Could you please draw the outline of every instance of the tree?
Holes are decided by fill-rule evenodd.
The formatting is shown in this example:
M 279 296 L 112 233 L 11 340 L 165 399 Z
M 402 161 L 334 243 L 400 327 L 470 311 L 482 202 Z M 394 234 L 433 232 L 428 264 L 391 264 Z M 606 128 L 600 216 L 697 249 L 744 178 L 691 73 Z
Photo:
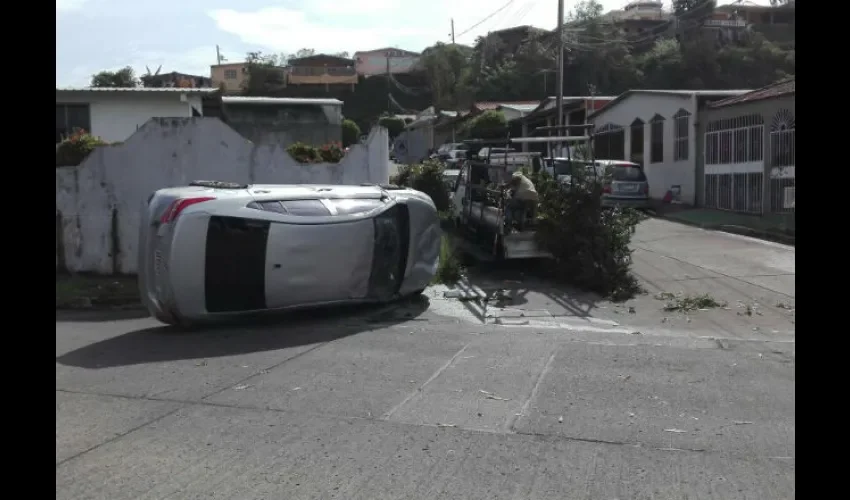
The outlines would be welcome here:
M 463 45 L 438 43 L 424 50 L 421 56 L 421 62 L 427 77 L 433 97 L 434 106 L 440 109 L 457 109 L 470 103 L 471 94 L 466 87 L 470 71 L 470 57 L 472 53 L 472 49 Z
M 469 125 L 469 134 L 471 138 L 490 139 L 505 137 L 507 130 L 507 123 L 506 118 L 503 112 L 496 110 L 487 110 L 472 119 Z
M 282 87 L 285 83 L 285 77 L 281 60 L 287 56 L 271 54 L 266 54 L 259 51 L 248 53 L 246 60 L 247 79 L 243 85 L 243 93 L 248 96 L 268 95 L 270 91 Z
M 359 126 L 353 121 L 345 118 L 342 123 L 342 143 L 343 147 L 348 147 L 353 144 L 358 144 L 361 133 Z
M 393 116 L 384 116 L 379 119 L 378 125 L 384 127 L 388 130 L 389 139 L 393 139 L 399 135 L 403 131 L 405 126 L 405 122 L 400 118 Z
M 128 66 L 115 71 L 104 70 L 92 76 L 90 85 L 93 87 L 103 87 L 122 88 L 137 87 L 140 83 L 136 76 L 132 67 Z

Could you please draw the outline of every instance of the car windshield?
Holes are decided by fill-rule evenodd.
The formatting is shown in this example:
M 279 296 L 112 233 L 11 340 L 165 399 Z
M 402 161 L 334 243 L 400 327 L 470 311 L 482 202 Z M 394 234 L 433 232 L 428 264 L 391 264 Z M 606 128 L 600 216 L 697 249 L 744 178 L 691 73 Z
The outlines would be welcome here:
M 611 175 L 613 181 L 624 182 L 645 182 L 647 179 L 642 169 L 637 165 L 614 165 L 608 167 L 608 171 Z
M 554 167 L 553 170 L 555 176 L 570 175 L 574 173 L 576 168 L 585 168 L 585 171 L 591 176 L 594 172 L 585 161 L 565 160 L 555 160 L 553 163 Z

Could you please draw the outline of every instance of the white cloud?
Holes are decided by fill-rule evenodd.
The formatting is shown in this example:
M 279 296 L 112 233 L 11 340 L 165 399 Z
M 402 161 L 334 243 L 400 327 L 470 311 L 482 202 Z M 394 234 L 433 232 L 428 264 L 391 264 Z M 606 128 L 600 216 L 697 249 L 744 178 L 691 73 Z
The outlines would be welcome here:
M 550 29 L 556 25 L 557 11 L 556 5 L 530 0 L 516 0 L 491 16 L 493 12 L 505 5 L 508 1 L 495 2 L 491 0 L 409 0 L 403 10 L 400 2 L 389 0 L 319 0 L 314 3 L 306 3 L 300 11 L 279 7 L 269 7 L 254 11 L 240 11 L 222 8 L 208 13 L 221 30 L 238 36 L 247 44 L 262 46 L 274 51 L 291 52 L 304 47 L 314 48 L 319 52 L 354 51 L 386 46 L 398 46 L 412 50 L 419 50 L 436 42 L 450 40 L 451 18 L 455 20 L 456 42 L 472 44 L 477 36 L 485 34 L 489 31 L 527 24 Z
M 100 67 L 92 65 L 86 65 L 76 66 L 68 72 L 60 75 L 57 70 L 57 87 L 81 87 L 89 85 L 93 74 L 106 70 L 113 71 L 127 65 L 131 66 L 135 71 L 137 76 L 144 75 L 148 68 L 154 73 L 161 64 L 161 73 L 169 73 L 173 71 L 202 76 L 209 76 L 211 65 L 216 63 L 215 47 L 203 46 L 180 52 L 138 51 L 133 51 L 126 63 L 113 67 Z M 242 59 L 241 53 L 238 58 L 233 56 L 232 60 Z
M 81 8 L 89 0 L 56 0 L 56 11 L 68 11 L 77 10 Z

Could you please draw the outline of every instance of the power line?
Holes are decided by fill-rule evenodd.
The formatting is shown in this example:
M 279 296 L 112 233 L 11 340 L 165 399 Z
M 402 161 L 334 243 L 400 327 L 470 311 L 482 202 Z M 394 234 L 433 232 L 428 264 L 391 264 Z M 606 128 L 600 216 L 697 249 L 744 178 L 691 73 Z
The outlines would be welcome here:
M 512 4 L 514 0 L 509 0 L 508 2 L 498 9 L 490 14 L 480 21 L 469 28 L 465 30 L 456 36 L 458 38 L 462 36 L 481 25 Z

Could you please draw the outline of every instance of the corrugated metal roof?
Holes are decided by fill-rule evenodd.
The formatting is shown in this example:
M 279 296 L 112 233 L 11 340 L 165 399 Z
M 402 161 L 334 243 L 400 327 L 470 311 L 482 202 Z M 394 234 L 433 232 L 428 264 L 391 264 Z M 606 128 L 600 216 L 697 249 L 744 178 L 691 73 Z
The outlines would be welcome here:
M 536 108 L 540 101 L 516 101 L 514 102 L 478 102 L 473 104 L 473 107 L 483 111 L 486 110 L 494 110 L 500 106 L 521 105 L 526 105 L 533 104 Z
M 499 107 L 517 111 L 523 113 L 528 113 L 534 110 L 538 107 L 538 104 L 504 104 Z
M 639 94 L 649 94 L 679 96 L 695 96 L 718 97 L 729 97 L 736 96 L 750 92 L 750 89 L 740 90 L 664 90 L 642 89 L 637 89 L 633 90 L 629 90 L 621 94 L 601 108 L 598 109 L 586 117 L 589 119 L 594 116 L 611 108 L 632 95 Z
M 161 88 L 147 87 L 67 87 L 63 88 L 57 87 L 56 92 L 128 92 L 151 93 L 201 93 L 206 94 L 218 92 L 218 88 L 181 88 L 165 87 Z
M 757 101 L 766 99 L 775 98 L 795 93 L 795 78 L 790 78 L 741 95 L 736 96 L 725 99 L 709 104 L 709 107 L 716 108 Z
M 225 104 L 276 104 L 299 105 L 343 105 L 343 101 L 332 98 L 292 98 L 270 97 L 255 97 L 233 96 L 223 96 L 221 101 Z

